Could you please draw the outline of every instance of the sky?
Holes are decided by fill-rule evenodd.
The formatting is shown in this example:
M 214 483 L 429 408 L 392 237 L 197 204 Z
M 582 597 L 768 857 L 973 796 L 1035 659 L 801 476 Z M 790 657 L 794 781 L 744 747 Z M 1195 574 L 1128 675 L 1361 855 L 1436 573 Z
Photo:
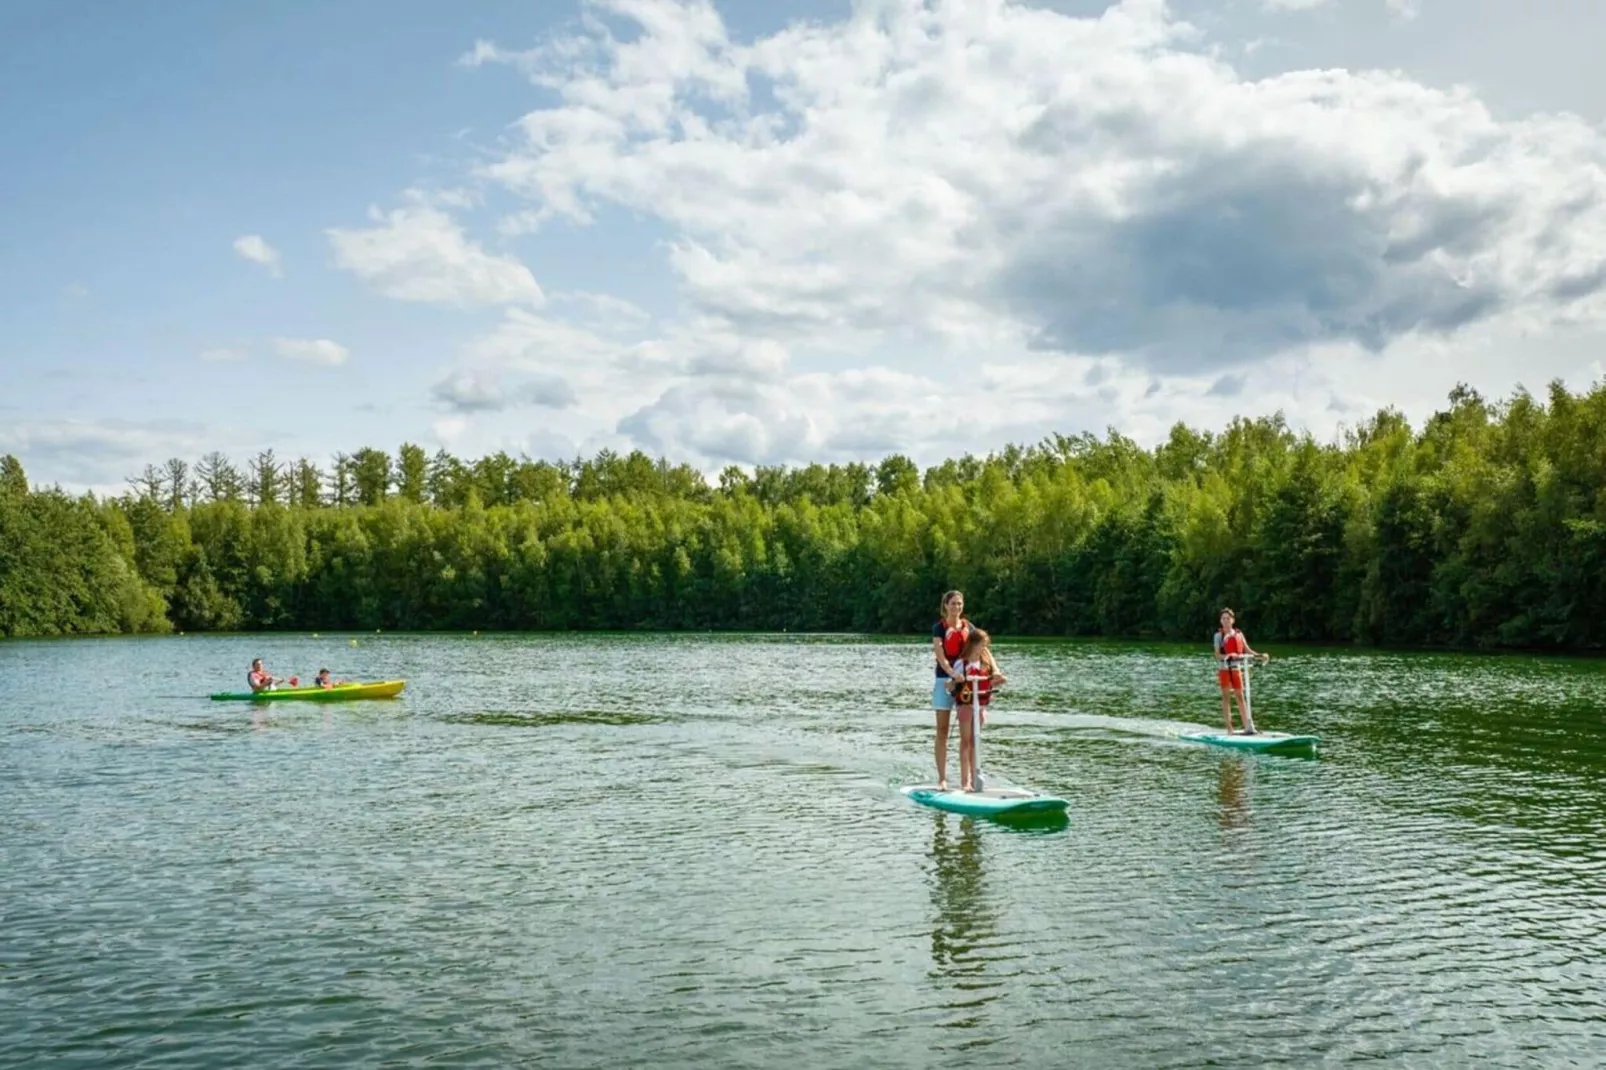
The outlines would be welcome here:
M 18 455 L 33 482 L 114 493 L 145 465 L 220 449 L 240 462 L 267 447 L 283 459 L 413 443 L 471 458 L 498 450 L 551 460 L 633 448 L 703 468 L 877 459 L 898 451 L 921 462 L 1109 428 L 1152 446 L 1179 420 L 1202 430 L 1274 411 L 1325 441 L 1390 405 L 1420 424 L 1460 381 L 1493 398 L 1600 381 L 1606 341 L 1606 73 L 1589 44 L 1606 38 L 1606 7 L 1595 0 L 1038 0 L 460 0 L 286 0 L 274 4 L 11 0 L 0 12 L 0 450 Z

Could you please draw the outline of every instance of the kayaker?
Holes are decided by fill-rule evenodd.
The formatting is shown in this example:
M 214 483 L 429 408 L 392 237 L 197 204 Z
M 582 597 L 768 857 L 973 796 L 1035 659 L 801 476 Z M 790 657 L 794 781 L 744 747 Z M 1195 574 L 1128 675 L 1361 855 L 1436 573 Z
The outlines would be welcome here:
M 269 689 L 279 681 L 264 670 L 262 659 L 258 658 L 252 661 L 250 671 L 248 675 L 248 685 L 253 693 L 264 691 Z
M 321 668 L 315 678 L 314 686 L 325 689 L 331 689 L 338 685 L 330 678 L 330 671 L 326 668 Z M 340 681 L 341 685 L 346 681 Z
M 1245 735 L 1257 734 L 1250 709 L 1245 698 L 1243 672 L 1241 667 L 1245 658 L 1255 658 L 1266 662 L 1271 655 L 1257 653 L 1250 647 L 1244 633 L 1235 627 L 1235 616 L 1231 608 L 1224 608 L 1220 613 L 1218 630 L 1213 637 L 1224 721 L 1227 734 L 1233 734 L 1233 723 L 1231 711 L 1231 699 L 1235 696 Z
M 976 767 L 975 727 L 972 712 L 979 713 L 983 724 L 993 688 L 1003 685 L 1007 679 L 999 670 L 990 650 L 990 636 L 982 629 L 972 627 L 955 664 L 961 675 L 962 680 L 951 682 L 949 688 L 953 695 L 960 731 L 961 791 L 975 791 Z
M 935 757 L 939 789 L 946 791 L 946 764 L 951 716 L 956 701 L 948 686 L 952 681 L 963 681 L 963 673 L 955 664 L 972 629 L 971 623 L 963 617 L 964 601 L 962 593 L 955 590 L 944 593 L 940 605 L 940 618 L 932 628 L 932 644 L 935 660 L 935 673 L 932 697 L 936 728 Z

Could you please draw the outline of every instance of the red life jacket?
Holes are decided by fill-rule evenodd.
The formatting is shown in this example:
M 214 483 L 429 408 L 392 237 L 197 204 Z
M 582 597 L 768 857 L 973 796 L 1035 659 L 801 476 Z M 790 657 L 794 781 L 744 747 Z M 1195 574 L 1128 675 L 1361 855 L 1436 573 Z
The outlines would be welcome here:
M 975 689 L 976 697 L 980 704 L 984 706 L 989 703 L 992 686 L 992 675 L 982 664 L 967 664 L 966 671 L 967 679 Z
M 958 628 L 948 628 L 945 633 L 943 641 L 944 653 L 950 664 L 957 660 L 962 651 L 970 633 L 971 626 L 968 620 L 961 618 Z

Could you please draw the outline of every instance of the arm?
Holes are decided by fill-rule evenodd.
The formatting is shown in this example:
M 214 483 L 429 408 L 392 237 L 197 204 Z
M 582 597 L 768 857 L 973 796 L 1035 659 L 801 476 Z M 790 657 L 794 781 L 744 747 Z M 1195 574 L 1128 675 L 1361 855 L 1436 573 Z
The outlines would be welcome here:
M 943 645 L 942 631 L 943 627 L 940 623 L 933 628 L 932 644 L 937 664 L 944 674 L 953 679 L 960 679 L 960 675 L 947 658 Z

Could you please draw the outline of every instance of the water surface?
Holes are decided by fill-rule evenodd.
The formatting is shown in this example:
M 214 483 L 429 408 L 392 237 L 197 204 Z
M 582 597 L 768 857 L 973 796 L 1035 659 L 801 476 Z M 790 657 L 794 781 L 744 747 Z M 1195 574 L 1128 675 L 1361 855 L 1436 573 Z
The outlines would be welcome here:
M 913 806 L 896 789 L 931 778 L 928 656 L 921 639 L 677 636 L 382 636 L 174 637 L 0 644 L 0 1064 L 115 1067 L 470 1065 L 915 1068 L 972 1058 L 1013 1066 L 1599 1065 L 1606 1045 L 1605 667 L 1585 660 L 1289 651 L 1256 677 L 1261 727 L 1321 734 L 1319 759 L 1242 756 L 1177 742 L 1175 732 L 1220 723 L 1208 656 L 1169 646 L 1039 642 L 999 646 L 1013 683 L 988 721 L 989 773 L 1071 799 L 1069 826 L 1017 829 Z M 402 700 L 344 705 L 208 703 L 206 692 L 238 689 L 251 656 L 278 672 L 410 680 Z

